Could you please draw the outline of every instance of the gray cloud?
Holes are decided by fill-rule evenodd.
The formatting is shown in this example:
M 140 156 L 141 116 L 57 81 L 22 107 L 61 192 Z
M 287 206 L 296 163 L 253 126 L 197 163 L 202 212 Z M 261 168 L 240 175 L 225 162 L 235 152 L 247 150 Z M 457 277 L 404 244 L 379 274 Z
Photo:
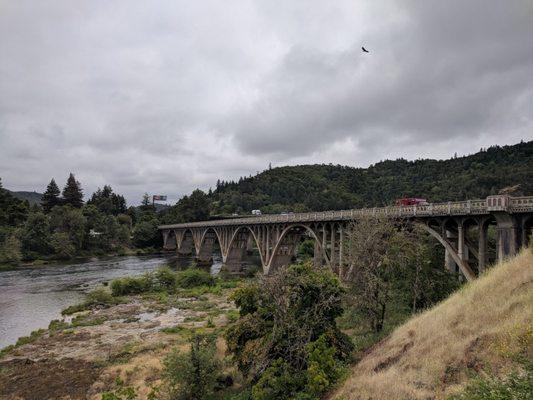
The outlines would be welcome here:
M 276 165 L 310 162 L 330 162 L 361 166 L 390 157 L 441 157 L 472 152 L 492 144 L 504 144 L 533 139 L 533 7 L 531 1 L 370 1 L 212 2 L 131 2 L 5 1 L 0 4 L 0 174 L 6 188 L 42 190 L 52 176 L 61 183 L 72 170 L 89 193 L 107 182 L 136 204 L 143 192 L 165 193 L 173 200 L 197 187 L 208 188 L 219 178 L 229 179 L 263 170 L 271 160 Z M 372 52 L 364 55 L 359 48 L 364 44 Z

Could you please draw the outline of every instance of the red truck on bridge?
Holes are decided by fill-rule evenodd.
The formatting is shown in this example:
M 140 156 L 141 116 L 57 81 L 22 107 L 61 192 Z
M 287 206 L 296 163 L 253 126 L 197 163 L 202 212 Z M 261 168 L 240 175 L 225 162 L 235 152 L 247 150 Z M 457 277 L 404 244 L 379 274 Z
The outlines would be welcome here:
M 405 198 L 397 199 L 394 203 L 398 206 L 402 206 L 421 205 L 427 205 L 429 204 L 426 199 L 422 198 L 419 198 L 407 197 Z

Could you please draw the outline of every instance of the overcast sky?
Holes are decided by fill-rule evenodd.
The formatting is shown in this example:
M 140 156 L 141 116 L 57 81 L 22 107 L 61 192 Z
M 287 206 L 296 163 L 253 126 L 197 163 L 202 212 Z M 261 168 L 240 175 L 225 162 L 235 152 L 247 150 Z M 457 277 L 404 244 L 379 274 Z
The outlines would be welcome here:
M 275 166 L 309 163 L 330 163 L 364 167 L 387 158 L 441 158 L 470 153 L 493 144 L 510 144 L 533 139 L 533 0 L 337 1 L 310 0 L 204 1 L 46 1 L 0 0 L 0 178 L 8 189 L 43 191 L 53 176 L 62 188 L 70 171 L 76 174 L 87 195 L 107 183 L 133 203 L 138 203 L 143 193 L 167 194 L 171 203 L 197 187 L 207 189 L 219 179 L 229 180 L 265 170 L 270 162 Z M 363 44 L 371 53 L 361 52 Z

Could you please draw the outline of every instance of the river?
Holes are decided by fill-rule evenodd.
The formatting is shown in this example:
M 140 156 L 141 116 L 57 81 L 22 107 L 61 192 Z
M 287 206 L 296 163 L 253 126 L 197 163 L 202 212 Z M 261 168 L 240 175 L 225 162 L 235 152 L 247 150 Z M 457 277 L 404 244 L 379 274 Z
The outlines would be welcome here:
M 61 311 L 68 306 L 82 301 L 86 292 L 103 283 L 120 277 L 138 275 L 153 270 L 162 265 L 173 264 L 174 259 L 170 256 L 129 256 L 66 264 L 49 265 L 5 271 L 0 271 L 0 349 L 16 342 L 18 337 L 28 335 L 34 330 L 41 328 L 47 328 L 50 321 L 61 317 Z M 215 261 L 211 269 L 212 274 L 218 272 L 221 264 Z

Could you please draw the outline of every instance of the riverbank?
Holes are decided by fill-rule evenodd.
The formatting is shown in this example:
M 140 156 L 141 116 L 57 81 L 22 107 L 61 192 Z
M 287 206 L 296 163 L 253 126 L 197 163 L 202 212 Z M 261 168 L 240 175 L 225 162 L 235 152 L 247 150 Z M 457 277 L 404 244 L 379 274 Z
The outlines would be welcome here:
M 205 286 L 188 289 L 180 289 L 171 294 L 164 292 L 127 296 L 117 299 L 118 304 L 98 304 L 59 320 L 52 321 L 47 329 L 40 330 L 21 340 L 19 344 L 4 351 L 0 356 L 0 398 L 23 398 L 27 400 L 53 398 L 79 398 L 100 399 L 102 393 L 114 390 L 117 378 L 121 379 L 126 386 L 134 387 L 142 400 L 159 384 L 163 358 L 173 348 L 185 349 L 188 337 L 195 332 L 219 333 L 228 323 L 237 317 L 237 312 L 228 297 L 237 281 L 220 281 L 214 286 Z M 225 351 L 224 342 L 219 338 L 217 348 L 222 358 Z
M 133 256 L 168 255 L 169 252 L 161 249 L 147 248 L 123 248 L 117 251 L 106 253 L 91 253 L 81 254 L 69 259 L 59 259 L 51 257 L 49 258 L 37 259 L 16 264 L 6 264 L 0 263 L 0 271 L 5 271 L 37 267 L 50 265 L 80 263 L 90 261 L 95 261 L 104 259 L 107 260 L 114 258 Z
M 103 258 L 75 263 L 50 264 L 45 266 L 26 267 L 7 271 L 0 271 L 0 348 L 16 343 L 18 337 L 29 335 L 32 331 L 48 327 L 49 322 L 53 319 L 60 318 L 62 309 L 83 300 L 86 293 L 99 286 L 104 285 L 112 280 L 126 276 L 136 276 L 153 271 L 163 265 L 174 265 L 176 260 L 170 255 L 156 255 L 152 256 L 132 256 Z M 176 269 L 182 267 L 176 264 Z

